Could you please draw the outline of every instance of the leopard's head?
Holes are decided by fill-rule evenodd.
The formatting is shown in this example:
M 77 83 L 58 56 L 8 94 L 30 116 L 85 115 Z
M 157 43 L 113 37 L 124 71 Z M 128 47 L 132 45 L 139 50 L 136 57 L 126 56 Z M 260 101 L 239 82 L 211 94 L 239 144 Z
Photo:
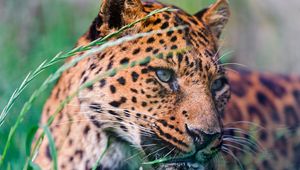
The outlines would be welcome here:
M 108 48 L 97 55 L 90 58 L 85 71 L 82 75 L 82 83 L 104 74 L 108 71 L 115 68 L 114 74 L 97 82 L 92 86 L 80 92 L 79 96 L 82 112 L 88 116 L 95 126 L 109 135 L 116 136 L 121 140 L 141 150 L 146 156 L 146 161 L 151 161 L 164 158 L 170 158 L 159 166 L 164 167 L 171 166 L 186 169 L 196 164 L 205 164 L 219 151 L 222 144 L 222 126 L 221 115 L 230 95 L 230 89 L 222 66 L 219 61 L 218 42 L 221 32 L 229 18 L 229 8 L 226 0 L 220 0 L 194 15 L 190 15 L 178 8 L 171 6 L 174 10 L 162 12 L 154 15 L 122 33 L 119 38 L 145 32 L 149 35 L 125 42 L 120 45 Z M 89 30 L 79 42 L 80 45 L 106 35 L 117 30 L 123 26 L 147 15 L 152 11 L 166 6 L 156 2 L 140 2 L 140 0 L 104 0 L 99 13 Z M 127 69 L 115 69 L 125 65 Z

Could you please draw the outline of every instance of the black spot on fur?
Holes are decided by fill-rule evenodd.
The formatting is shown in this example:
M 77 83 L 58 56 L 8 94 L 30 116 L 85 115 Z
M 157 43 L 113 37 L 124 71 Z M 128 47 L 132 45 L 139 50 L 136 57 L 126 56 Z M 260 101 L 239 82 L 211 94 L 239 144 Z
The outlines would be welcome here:
M 169 27 L 169 23 L 167 22 L 166 22 L 162 24 L 161 29 L 165 29 Z
M 120 97 L 122 98 L 118 101 L 113 101 L 109 103 L 111 106 L 115 107 L 119 107 L 119 106 L 127 101 L 127 98 L 123 97 Z
M 149 52 L 153 50 L 153 48 L 151 47 L 147 47 L 146 50 L 146 52 Z
M 126 51 L 127 49 L 126 45 L 125 47 L 123 47 L 122 46 L 121 51 Z
M 121 77 L 116 80 L 120 83 L 118 84 L 125 85 L 126 83 L 126 79 L 125 81 L 124 77 Z
M 83 156 L 83 151 L 81 150 L 77 150 L 75 151 L 75 155 L 77 155 L 81 160 Z
M 135 49 L 132 53 L 134 55 L 138 54 L 140 52 L 140 48 Z
M 177 39 L 176 35 L 175 37 L 174 35 L 171 39 L 171 42 L 175 42 Z
M 261 92 L 257 92 L 256 97 L 259 103 L 260 104 L 267 108 L 268 110 L 267 114 L 268 113 L 272 115 L 272 119 L 276 122 L 280 122 L 280 118 L 278 114 L 278 112 L 276 108 L 272 102 L 265 94 Z
M 120 115 L 116 112 L 111 110 L 107 111 L 112 115 L 116 116 Z
M 145 69 L 145 68 L 141 70 L 141 73 L 144 74 L 148 73 L 148 69 Z
M 99 121 L 95 120 L 97 118 L 94 116 L 90 116 L 90 120 L 91 119 L 93 124 L 98 128 L 101 128 L 101 124 L 102 125 Z
M 106 71 L 107 69 L 107 71 L 111 69 L 113 65 L 113 61 L 110 61 L 108 65 Z
M 280 85 L 279 84 L 274 82 L 274 81 L 263 76 L 260 77 L 260 82 L 267 88 L 277 97 L 281 98 L 286 92 L 285 88 Z
M 156 25 L 160 23 L 161 21 L 161 19 L 159 18 L 152 24 Z
M 156 40 L 152 37 L 150 37 L 147 41 L 148 44 L 150 44 L 154 42 Z
M 290 127 L 292 131 L 293 130 L 297 130 L 296 129 L 299 125 L 300 121 L 299 123 L 299 118 L 296 111 L 294 107 L 290 106 L 286 106 L 284 109 L 285 114 L 286 118 L 286 125 Z
M 159 49 L 155 49 L 153 52 L 154 56 L 155 55 L 159 52 Z
M 102 111 L 101 106 L 99 103 L 91 103 L 89 107 L 92 111 L 99 113 L 103 112 Z
M 120 61 L 120 64 L 125 64 L 129 63 L 129 58 L 126 57 L 124 58 Z
M 116 89 L 114 85 L 110 85 L 110 90 L 112 94 L 116 93 Z
M 231 92 L 237 96 L 240 97 L 244 97 L 246 94 L 246 90 L 247 86 L 246 88 L 244 84 L 243 86 L 243 84 L 236 81 L 230 81 L 231 87 Z
M 88 134 L 89 130 L 90 132 L 90 126 L 88 124 L 86 127 L 85 125 L 84 131 L 83 131 L 85 135 Z
M 167 34 L 167 36 L 171 37 L 170 36 L 175 32 L 171 30 L 172 31 L 168 31 Z
M 91 70 L 93 70 L 98 66 L 94 63 L 92 63 L 89 68 Z
M 300 91 L 298 90 L 294 90 L 293 93 L 293 95 L 297 103 L 297 106 L 298 104 L 300 108 Z
M 147 103 L 146 102 L 142 102 L 141 106 L 142 104 L 142 107 L 146 107 L 147 105 Z
M 126 117 L 130 117 L 130 113 L 127 109 L 126 111 L 125 109 L 124 114 Z
M 170 18 L 170 16 L 166 14 L 163 14 L 163 16 L 165 20 L 169 20 Z
M 104 87 L 106 83 L 106 81 L 107 80 L 103 79 L 101 80 L 100 81 L 100 88 Z
M 173 115 L 172 117 L 171 115 L 170 120 L 174 121 L 176 119 Z
M 171 48 L 173 50 L 177 49 L 178 48 L 177 45 L 172 45 Z
M 130 87 L 130 91 L 134 93 L 138 94 L 138 90 L 131 88 Z
M 135 82 L 138 80 L 139 76 L 139 74 L 134 71 L 131 73 L 132 79 L 132 81 Z
M 159 120 L 159 121 L 163 126 L 167 127 L 168 125 L 168 123 L 164 120 Z
M 87 81 L 88 77 L 86 75 L 83 79 L 82 84 L 83 84 Z
M 133 103 L 137 103 L 137 98 L 133 96 L 131 100 L 132 100 Z
M 48 144 L 46 147 L 46 153 L 45 153 L 48 159 L 51 160 L 52 160 L 52 157 L 50 153 L 50 148 Z
M 58 99 L 60 94 L 61 90 L 62 89 L 58 88 L 55 95 L 55 98 Z
M 140 113 L 136 113 L 136 118 L 140 118 L 141 116 L 141 114 Z
M 159 41 L 160 44 L 164 44 L 166 42 L 162 39 L 160 40 Z
M 120 127 L 124 132 L 128 132 L 128 128 L 126 126 L 122 125 Z
M 267 122 L 265 118 L 259 109 L 254 106 L 248 106 L 248 111 L 250 115 L 252 121 L 255 122 L 254 119 L 255 121 L 255 117 L 257 117 L 259 121 L 260 121 L 262 126 L 264 126 Z

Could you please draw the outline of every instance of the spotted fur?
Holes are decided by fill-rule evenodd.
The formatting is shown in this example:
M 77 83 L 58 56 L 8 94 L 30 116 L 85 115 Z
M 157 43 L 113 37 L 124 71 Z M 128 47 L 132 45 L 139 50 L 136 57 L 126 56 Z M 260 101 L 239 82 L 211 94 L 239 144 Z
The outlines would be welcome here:
M 59 113 L 50 129 L 54 137 L 58 153 L 58 163 L 60 169 L 90 169 L 96 164 L 99 157 L 103 156 L 96 169 L 137 169 L 141 166 L 145 169 L 183 169 L 220 168 L 218 160 L 213 159 L 217 153 L 228 149 L 230 143 L 234 143 L 234 139 L 240 139 L 237 148 L 231 148 L 230 152 L 241 157 L 249 155 L 241 152 L 242 145 L 245 152 L 250 144 L 250 151 L 257 149 L 254 154 L 259 154 L 259 148 L 251 148 L 251 141 L 245 137 L 249 137 L 250 127 L 238 121 L 249 121 L 264 127 L 258 134 L 263 147 L 267 150 L 277 148 L 271 152 L 275 157 L 271 159 L 266 158 L 261 161 L 252 157 L 249 164 L 243 162 L 237 165 L 230 155 L 225 157 L 229 167 L 242 166 L 247 169 L 253 167 L 261 169 L 291 169 L 298 166 L 299 162 L 296 156 L 299 150 L 294 134 L 299 124 L 300 86 L 300 78 L 255 73 L 242 70 L 236 73 L 228 72 L 226 77 L 226 70 L 220 62 L 218 51 L 218 40 L 229 16 L 228 4 L 226 0 L 218 0 L 216 3 L 194 15 L 190 15 L 182 10 L 172 6 L 176 11 L 166 11 L 152 16 L 148 19 L 123 32 L 119 37 L 158 30 L 168 30 L 163 33 L 157 33 L 130 41 L 114 47 L 108 48 L 101 52 L 81 61 L 73 67 L 63 73 L 45 106 L 42 120 L 43 124 L 62 101 L 82 84 L 113 68 L 152 56 L 161 56 L 121 71 L 109 77 L 102 79 L 91 86 L 83 90 Z M 142 2 L 138 0 L 104 0 L 99 13 L 86 33 L 79 39 L 77 46 L 84 45 L 117 30 L 121 27 L 147 15 L 151 11 L 162 8 L 167 6 L 154 1 Z M 47 141 L 44 141 L 36 161 L 40 165 L 44 168 L 50 168 L 52 160 Z M 290 136 L 283 134 L 277 140 L 275 132 L 278 124 L 289 125 L 293 130 Z M 174 158 L 170 161 L 149 166 L 142 163 L 166 157 Z M 167 81 L 162 80 L 159 73 L 167 75 Z M 171 30 L 172 28 L 185 25 L 185 29 Z M 290 159 L 281 159 L 283 154 Z M 107 143 L 111 144 L 104 153 Z M 232 90 L 232 99 L 228 102 Z M 189 154 L 187 158 L 179 158 Z M 259 146 L 255 141 L 253 146 Z M 247 132 L 246 136 L 242 132 Z

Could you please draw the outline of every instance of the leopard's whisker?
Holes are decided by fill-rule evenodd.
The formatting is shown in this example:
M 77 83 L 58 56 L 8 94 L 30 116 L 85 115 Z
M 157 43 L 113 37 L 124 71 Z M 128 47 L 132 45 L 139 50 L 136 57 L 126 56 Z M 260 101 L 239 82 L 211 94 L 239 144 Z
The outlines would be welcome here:
M 249 67 L 245 65 L 240 63 L 223 63 L 218 65 L 223 66 L 227 66 L 231 65 L 243 67 L 247 68 Z
M 228 148 L 230 148 L 230 147 L 245 153 L 247 154 L 249 153 L 245 150 L 243 150 L 243 149 L 233 145 L 227 143 L 225 144 L 226 143 L 222 144 Z M 249 151 L 254 155 L 258 152 L 256 152 L 250 149 L 246 149 Z M 242 145 L 243 147 L 245 146 L 243 145 Z M 238 144 L 237 142 L 236 144 Z
M 258 146 L 264 150 L 265 150 L 263 146 L 254 136 L 243 130 L 239 128 L 224 128 L 224 130 L 225 134 L 227 130 L 234 130 L 234 133 L 239 133 L 246 136 L 250 137 L 252 141 L 256 141 L 255 142 Z M 245 138 L 247 137 L 241 137 L 239 138 L 244 138 L 244 139 L 249 141 L 250 139 Z M 254 131 L 255 133 L 257 132 L 255 131 Z
M 219 53 L 223 47 L 223 44 L 219 44 L 219 47 L 216 52 L 212 58 L 216 58 Z M 220 58 L 224 58 L 223 57 L 222 55 L 221 57 L 217 59 L 214 63 L 215 64 L 219 63 L 217 62 L 221 60 Z
M 252 130 L 248 132 L 240 128 L 231 127 L 228 127 L 224 128 L 224 130 L 225 132 L 233 130 L 234 133 L 240 133 L 253 138 L 255 139 L 256 138 L 249 133 L 256 133 L 262 130 Z
M 223 140 L 228 142 L 237 144 L 247 148 L 247 149 L 252 150 L 256 152 L 259 152 L 256 150 L 259 150 L 257 145 L 250 143 L 250 142 L 243 139 L 226 138 L 225 138 Z
M 224 135 L 224 139 L 228 139 L 240 142 L 244 142 L 243 143 L 250 147 L 250 144 L 253 148 L 254 146 L 254 149 L 259 149 L 266 150 L 261 146 L 254 140 L 249 139 L 242 137 L 228 135 Z
M 257 123 L 248 121 L 234 121 L 236 122 L 231 122 L 224 124 L 225 127 L 229 125 L 243 124 L 241 125 L 247 124 L 252 126 L 257 127 L 261 129 L 266 129 L 266 128 L 262 126 Z
M 222 152 L 217 155 L 220 155 L 221 160 L 222 158 L 222 168 L 220 169 L 228 169 L 227 166 L 227 161 L 224 157 L 223 153 Z M 218 165 L 220 165 L 219 163 Z
M 149 147 L 152 146 L 156 146 L 158 144 L 146 144 L 144 145 L 139 145 L 142 146 L 148 147 L 147 146 Z
M 218 62 L 228 55 L 233 53 L 233 51 L 228 51 L 223 54 L 222 53 L 222 57 L 221 55 L 216 61 L 215 64 L 218 64 Z
M 233 68 L 224 67 L 225 70 L 230 71 L 234 73 L 239 75 L 240 74 L 237 70 L 231 69 Z
M 126 162 L 140 155 L 142 153 L 137 153 L 124 160 L 124 162 Z
M 173 147 L 173 149 L 168 152 L 163 158 L 165 158 L 171 154 L 176 148 L 177 147 Z
M 162 147 L 161 148 L 156 150 L 156 151 L 150 153 L 144 157 L 143 158 L 143 163 L 146 159 L 147 161 L 147 158 L 156 153 L 168 147 L 166 146 Z
M 231 156 L 235 161 L 238 165 L 241 170 L 244 170 L 244 168 L 242 164 L 238 158 L 236 157 L 232 151 L 224 146 L 222 147 L 222 151 L 223 151 Z

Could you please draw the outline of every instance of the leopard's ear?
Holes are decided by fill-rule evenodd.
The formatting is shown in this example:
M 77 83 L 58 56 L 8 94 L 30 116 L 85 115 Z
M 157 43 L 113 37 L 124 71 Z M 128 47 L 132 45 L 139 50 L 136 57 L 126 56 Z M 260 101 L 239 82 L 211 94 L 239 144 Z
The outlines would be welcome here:
M 100 11 L 99 15 L 100 15 L 103 21 L 103 23 L 108 24 L 109 28 L 119 28 L 136 20 L 146 15 L 143 11 L 143 6 L 140 0 L 103 0 Z
M 229 5 L 227 0 L 218 0 L 217 2 L 213 4 L 209 7 L 199 12 L 194 15 L 195 16 L 200 20 L 207 26 L 209 27 L 209 28 L 216 37 L 219 38 L 221 34 L 223 29 L 228 21 L 228 20 L 230 16 L 230 12 Z

